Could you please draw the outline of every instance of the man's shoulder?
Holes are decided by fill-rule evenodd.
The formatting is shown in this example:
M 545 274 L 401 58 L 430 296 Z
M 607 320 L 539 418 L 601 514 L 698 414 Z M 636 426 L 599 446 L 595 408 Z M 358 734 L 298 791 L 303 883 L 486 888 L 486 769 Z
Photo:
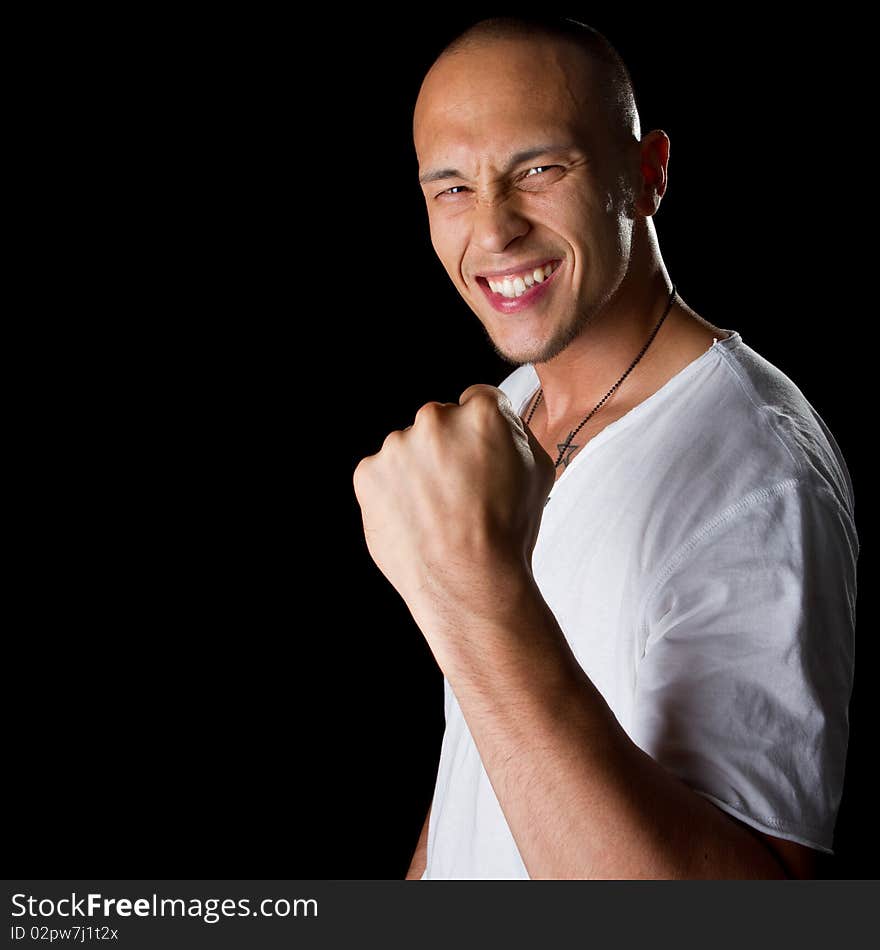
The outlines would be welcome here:
M 606 480 L 640 535 L 646 563 L 663 563 L 673 551 L 694 539 L 714 533 L 714 527 L 736 520 L 747 521 L 749 514 L 777 503 L 825 517 L 833 508 L 846 513 L 846 522 L 852 522 L 854 508 L 851 484 L 844 459 L 827 426 L 792 379 L 739 338 L 716 344 L 714 353 L 688 369 L 636 411 L 632 425 L 621 426 L 622 438 L 605 439 L 606 457 L 592 470 L 602 489 Z M 606 478 L 609 469 L 623 475 L 612 480 Z M 595 497 L 597 486 L 592 480 L 587 488 Z
M 793 379 L 763 355 L 740 340 L 738 345 L 721 350 L 728 373 L 729 398 L 723 401 L 726 412 L 715 420 L 721 423 L 715 435 L 720 451 L 724 446 L 736 459 L 750 453 L 759 464 L 770 465 L 765 474 L 776 480 L 790 476 L 826 488 L 845 508 L 852 509 L 853 501 L 852 484 L 843 454 L 828 425 Z

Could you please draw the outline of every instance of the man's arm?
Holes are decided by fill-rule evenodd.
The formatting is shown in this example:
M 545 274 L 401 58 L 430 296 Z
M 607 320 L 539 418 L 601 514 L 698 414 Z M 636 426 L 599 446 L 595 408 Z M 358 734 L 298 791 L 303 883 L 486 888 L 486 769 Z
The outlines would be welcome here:
M 361 460 L 353 476 L 368 549 L 378 567 L 402 597 L 454 693 L 530 878 L 786 878 L 786 867 L 775 849 L 660 763 L 631 738 L 577 660 L 531 572 L 531 562 L 545 502 L 554 482 L 554 464 L 499 388 L 476 384 L 463 392 L 457 405 L 426 402 L 410 427 L 390 433 L 379 453 Z M 775 529 L 788 576 L 796 573 L 797 550 L 812 551 L 814 565 L 822 563 L 838 524 L 820 518 L 814 534 L 793 546 L 787 534 L 813 519 L 796 505 L 779 523 L 761 509 L 755 523 L 746 519 L 744 540 L 756 571 L 744 572 L 740 548 L 727 533 L 720 552 L 731 556 L 732 576 L 755 584 L 765 570 L 767 538 Z M 815 594 L 808 601 L 799 596 L 775 581 L 763 600 L 774 607 L 772 622 L 800 631 L 801 613 L 786 615 L 782 599 L 816 610 L 823 602 L 815 574 L 804 584 Z M 848 610 L 854 605 L 852 538 L 846 534 L 840 560 Z M 852 650 L 831 652 L 840 683 L 848 686 Z M 752 612 L 742 622 L 754 621 L 755 599 L 745 590 Z M 815 665 L 815 657 L 796 654 L 806 666 Z M 824 629 L 821 621 L 812 620 L 812 633 Z M 778 669 L 793 662 L 786 652 Z M 724 575 L 715 558 L 713 571 Z
M 519 585 L 506 585 L 503 597 L 496 597 L 499 613 L 448 610 L 420 617 L 423 628 L 438 641 L 456 644 L 445 656 L 445 669 L 531 879 L 580 879 L 785 878 L 787 873 L 777 855 L 751 831 L 695 792 L 634 744 L 574 657 L 552 613 L 529 575 Z M 467 638 L 452 635 L 466 629 Z
M 426 867 L 427 859 L 427 842 L 429 822 L 432 804 L 430 803 L 428 810 L 419 839 L 414 852 L 409 869 L 404 880 L 419 880 Z

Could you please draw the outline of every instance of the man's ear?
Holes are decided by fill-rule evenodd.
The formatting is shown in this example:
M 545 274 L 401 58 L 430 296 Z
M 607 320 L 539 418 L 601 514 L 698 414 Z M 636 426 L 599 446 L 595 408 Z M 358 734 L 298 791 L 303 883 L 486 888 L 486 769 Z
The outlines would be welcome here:
M 656 213 L 667 187 L 667 170 L 670 148 L 670 140 L 664 131 L 656 129 L 646 134 L 641 140 L 639 161 L 641 174 L 640 183 L 635 199 L 635 205 L 642 214 L 650 216 Z

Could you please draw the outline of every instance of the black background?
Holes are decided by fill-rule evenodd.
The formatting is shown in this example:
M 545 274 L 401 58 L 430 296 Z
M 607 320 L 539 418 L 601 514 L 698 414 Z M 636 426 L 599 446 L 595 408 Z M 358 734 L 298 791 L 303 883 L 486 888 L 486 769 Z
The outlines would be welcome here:
M 20 142 L 35 158 L 36 181 L 22 192 L 39 207 L 56 265 L 36 275 L 39 301 L 25 309 L 29 336 L 20 352 L 25 381 L 12 418 L 24 421 L 20 547 L 10 577 L 15 604 L 8 636 L 7 860 L 15 877 L 402 878 L 431 798 L 443 728 L 442 677 L 419 631 L 367 553 L 351 479 L 356 464 L 429 400 L 454 401 L 471 382 L 498 383 L 507 373 L 432 252 L 411 137 L 412 106 L 432 54 L 468 20 L 499 10 L 473 8 L 463 16 L 375 8 L 278 20 L 240 13 L 193 20 L 59 21 L 28 25 L 19 38 L 30 59 L 23 123 L 46 138 L 45 150 Z M 871 198 L 871 158 L 861 140 L 856 22 L 769 20 L 759 7 L 725 20 L 684 7 L 636 13 L 609 3 L 559 10 L 601 29 L 626 59 L 635 82 L 643 133 L 661 127 L 671 138 L 668 189 L 655 220 L 665 265 L 685 301 L 718 327 L 738 329 L 747 343 L 793 378 L 832 430 L 850 466 L 861 542 L 859 615 L 848 774 L 827 877 L 872 877 L 869 760 L 874 735 L 871 498 L 867 462 L 874 405 L 863 397 L 874 339 L 862 224 Z

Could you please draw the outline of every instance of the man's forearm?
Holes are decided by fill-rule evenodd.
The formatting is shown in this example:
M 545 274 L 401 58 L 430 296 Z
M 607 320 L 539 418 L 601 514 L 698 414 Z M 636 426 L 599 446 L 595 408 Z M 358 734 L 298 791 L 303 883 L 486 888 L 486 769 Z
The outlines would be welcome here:
M 444 667 L 530 877 L 560 879 L 785 878 L 785 872 L 773 854 L 746 829 L 671 774 L 632 742 L 575 658 L 530 573 L 525 573 L 517 584 L 507 584 L 496 615 L 445 608 L 422 616 L 432 633 L 455 645 L 444 653 Z
M 419 880 L 425 869 L 427 864 L 427 841 L 430 815 L 432 804 L 429 807 L 409 868 L 404 880 Z

